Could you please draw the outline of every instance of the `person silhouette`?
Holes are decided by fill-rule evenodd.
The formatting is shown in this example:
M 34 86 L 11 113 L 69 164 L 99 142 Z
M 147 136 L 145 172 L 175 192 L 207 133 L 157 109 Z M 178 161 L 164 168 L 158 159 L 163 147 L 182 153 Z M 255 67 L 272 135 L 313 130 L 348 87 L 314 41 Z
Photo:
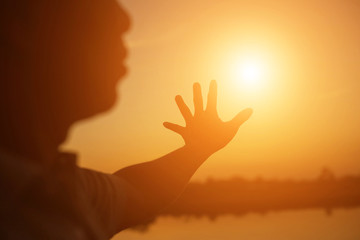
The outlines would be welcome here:
M 0 72 L 1 76 L 0 89 L 0 235 L 2 239 L 108 239 L 122 230 L 149 220 L 179 196 L 191 177 L 201 164 L 212 154 L 225 146 L 235 135 L 240 125 L 246 121 L 252 113 L 252 109 L 245 109 L 228 122 L 221 121 L 216 111 L 217 93 L 216 81 L 211 81 L 207 105 L 204 110 L 200 84 L 195 83 L 193 87 L 195 111 L 191 113 L 181 96 L 176 96 L 175 100 L 186 122 L 185 127 L 165 122 L 165 127 L 181 135 L 185 142 L 184 146 L 158 159 L 124 168 L 112 174 L 77 167 L 75 154 L 60 152 L 59 145 L 66 139 L 69 128 L 76 122 L 106 111 L 113 106 L 117 98 L 116 86 L 126 73 L 124 62 L 127 54 L 122 37 L 130 26 L 130 20 L 128 15 L 116 0 L 92 1 L 79 0 L 75 1 L 48 1 L 44 0 L 24 1 L 2 0 L 0 11 Z

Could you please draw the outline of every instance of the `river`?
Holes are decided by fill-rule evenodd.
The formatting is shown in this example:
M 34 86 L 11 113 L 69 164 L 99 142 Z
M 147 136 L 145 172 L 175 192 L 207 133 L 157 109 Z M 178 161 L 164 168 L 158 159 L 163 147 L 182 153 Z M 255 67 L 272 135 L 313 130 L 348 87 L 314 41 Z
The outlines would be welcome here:
M 206 217 L 180 217 L 178 218 L 167 216 L 160 217 L 145 230 L 125 230 L 114 237 L 113 240 L 188 240 L 237 240 L 241 239 L 252 240 L 352 240 L 360 240 L 360 208 L 354 209 L 339 209 L 329 212 L 320 209 L 298 210 L 279 212 L 269 212 L 265 214 L 247 214 L 243 216 L 224 215 L 214 219 L 210 219 Z

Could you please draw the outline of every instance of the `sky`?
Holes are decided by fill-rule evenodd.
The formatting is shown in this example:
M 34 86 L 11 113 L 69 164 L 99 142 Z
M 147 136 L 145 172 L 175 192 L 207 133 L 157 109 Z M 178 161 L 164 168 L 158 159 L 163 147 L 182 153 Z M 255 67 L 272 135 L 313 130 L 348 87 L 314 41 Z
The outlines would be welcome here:
M 138 0 L 122 0 L 121 4 L 132 18 L 132 27 L 123 39 L 130 50 L 127 62 L 129 73 L 118 87 L 118 101 L 111 111 L 74 125 L 62 149 L 78 152 L 80 166 L 107 172 L 113 172 L 126 166 L 155 159 L 184 145 L 180 136 L 162 127 L 164 121 L 184 123 L 173 98 L 179 93 L 192 108 L 192 83 L 200 82 L 205 96 L 212 78 L 218 81 L 218 111 L 222 120 L 229 120 L 243 108 L 250 107 L 254 109 L 254 114 L 239 130 L 238 134 L 228 146 L 212 156 L 197 172 L 193 179 L 204 179 L 210 176 L 217 178 L 226 178 L 234 176 L 276 178 L 312 178 L 317 176 L 323 167 L 330 167 L 337 175 L 360 174 L 360 2 L 356 0 L 303 1 L 227 0 L 187 0 L 179 1 L 157 0 L 148 1 Z M 254 63 L 258 66 L 261 73 L 255 84 L 246 84 L 239 71 L 245 63 Z

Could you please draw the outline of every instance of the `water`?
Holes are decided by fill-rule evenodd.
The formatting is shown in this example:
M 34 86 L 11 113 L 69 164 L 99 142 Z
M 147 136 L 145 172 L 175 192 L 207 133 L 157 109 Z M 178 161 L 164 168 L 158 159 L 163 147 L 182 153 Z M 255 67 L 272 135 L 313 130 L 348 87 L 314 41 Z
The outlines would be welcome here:
M 360 240 L 360 208 L 355 209 L 341 209 L 335 210 L 329 213 L 319 209 L 309 210 L 298 210 L 282 212 L 270 212 L 264 215 L 256 214 L 249 214 L 242 216 L 224 215 L 215 219 L 211 219 L 204 217 L 197 218 L 193 217 L 183 217 L 177 218 L 168 216 L 160 217 L 143 232 L 132 230 L 125 230 L 114 237 L 113 240 L 199 240 L 237 240 L 241 239 L 252 240 L 349 240 Z

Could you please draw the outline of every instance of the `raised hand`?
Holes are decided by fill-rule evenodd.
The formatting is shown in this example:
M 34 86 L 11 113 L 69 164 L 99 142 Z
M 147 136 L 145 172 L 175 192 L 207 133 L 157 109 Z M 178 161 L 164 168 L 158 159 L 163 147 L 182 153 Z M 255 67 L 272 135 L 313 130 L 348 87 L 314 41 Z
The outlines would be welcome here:
M 175 99 L 179 109 L 186 122 L 186 126 L 185 127 L 175 124 L 167 122 L 163 122 L 165 127 L 181 135 L 185 142 L 185 146 L 201 154 L 210 155 L 227 145 L 233 138 L 242 124 L 247 120 L 248 120 L 252 113 L 252 109 L 246 109 L 237 114 L 232 120 L 225 122 L 220 119 L 217 112 L 217 86 L 216 81 L 212 80 L 210 84 L 206 109 L 203 108 L 203 100 L 201 91 L 201 87 L 199 83 L 194 83 L 193 88 L 194 114 L 192 114 L 188 107 L 184 102 L 183 98 L 179 94 Z

